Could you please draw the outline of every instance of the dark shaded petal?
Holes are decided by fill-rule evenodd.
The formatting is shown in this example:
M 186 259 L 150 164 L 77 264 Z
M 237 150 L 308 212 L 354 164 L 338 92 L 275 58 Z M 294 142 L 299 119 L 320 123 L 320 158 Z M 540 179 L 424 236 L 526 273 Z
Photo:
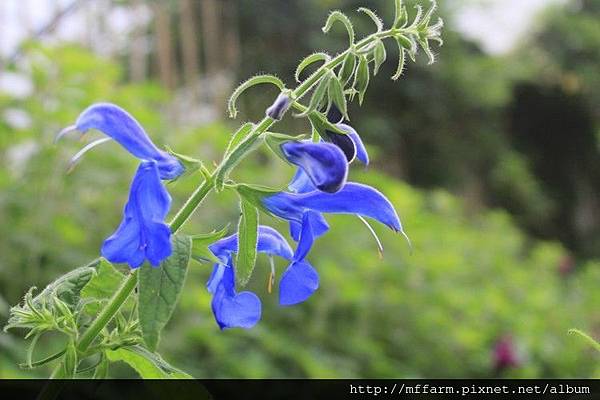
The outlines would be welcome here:
M 341 150 L 335 145 L 323 142 L 319 143 L 315 143 L 311 141 L 289 141 L 281 145 L 281 148 L 288 161 L 300 167 L 306 174 L 314 186 L 319 190 L 331 193 L 338 191 L 346 182 L 348 167 L 346 159 Z
M 304 261 L 293 262 L 287 269 L 282 276 L 279 286 L 279 301 L 281 305 L 286 306 L 297 304 L 302 302 L 309 298 L 319 287 L 319 278 L 318 274 L 308 262 Z
M 377 190 L 369 186 L 356 183 L 348 183 L 339 191 L 332 194 L 315 191 L 301 194 L 282 192 L 263 198 L 263 204 L 272 213 L 284 219 L 301 223 L 305 210 L 311 210 L 326 213 L 338 213 L 357 214 L 375 219 L 396 231 L 402 231 L 402 227 L 397 214 L 389 200 Z
M 324 139 L 340 148 L 344 154 L 348 163 L 352 162 L 356 156 L 357 151 L 355 143 L 349 135 L 337 133 L 332 131 L 326 130 L 325 133 L 326 137 Z
M 184 169 L 179 160 L 166 152 L 159 149 L 154 145 L 140 124 L 127 112 L 121 108 L 111 103 L 96 103 L 89 107 L 81 113 L 76 122 L 76 128 L 83 133 L 91 129 L 99 130 L 119 143 L 128 151 L 139 159 L 148 161 L 151 160 L 157 162 L 160 173 L 161 179 L 174 179 L 183 173 Z
M 341 123 L 336 125 L 341 129 L 347 132 L 347 134 L 353 142 L 355 146 L 356 152 L 356 156 L 363 164 L 368 165 L 369 163 L 369 157 L 365 147 L 360 137 L 354 128 L 345 124 Z

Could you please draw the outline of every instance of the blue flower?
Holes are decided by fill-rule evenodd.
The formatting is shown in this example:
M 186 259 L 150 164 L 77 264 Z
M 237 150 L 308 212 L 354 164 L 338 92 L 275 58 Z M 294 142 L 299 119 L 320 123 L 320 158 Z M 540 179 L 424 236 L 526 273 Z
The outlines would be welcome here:
M 233 255 L 238 249 L 238 237 L 237 233 L 211 244 L 209 248 L 221 262 L 214 265 L 213 271 L 207 283 L 207 289 L 214 295 L 211 305 L 216 321 L 221 329 L 238 327 L 245 328 L 252 328 L 261 318 L 261 302 L 254 293 L 247 291 L 237 293 L 235 289 L 235 268 L 233 262 Z M 293 252 L 286 240 L 275 230 L 267 226 L 259 226 L 257 248 L 258 252 L 279 256 L 288 260 L 293 260 Z
M 353 161 L 356 157 L 367 166 L 369 163 L 369 158 L 365 147 L 358 133 L 349 125 L 343 123 L 343 115 L 335 105 L 332 105 L 327 116 L 328 121 L 335 125 L 340 129 L 346 132 L 346 134 L 341 134 L 327 129 L 324 133 L 324 139 L 338 146 L 344 153 L 349 163 Z
M 137 268 L 147 259 L 153 266 L 157 266 L 172 253 L 170 240 L 171 230 L 164 220 L 171 206 L 171 197 L 161 182 L 157 165 L 154 161 L 146 161 L 141 163 L 135 175 L 130 188 L 129 198 L 124 208 L 123 219 L 120 225 L 112 235 L 105 240 L 101 249 L 101 254 L 108 260 L 114 263 L 127 263 L 133 268 Z
M 168 180 L 175 179 L 184 172 L 184 167 L 177 158 L 164 151 L 157 148 L 139 123 L 126 111 L 116 105 L 108 103 L 96 103 L 84 110 L 77 119 L 76 124 L 65 129 L 58 134 L 57 140 L 68 132 L 75 130 L 84 133 L 91 129 L 99 130 L 117 142 L 133 155 L 143 161 L 154 161 L 157 165 L 161 180 Z
M 290 222 L 290 229 L 292 237 L 298 242 L 297 248 L 292 262 L 282 276 L 279 287 L 280 299 L 280 305 L 293 305 L 304 301 L 317 290 L 319 283 L 318 274 L 314 269 L 305 259 L 311 248 L 316 238 L 328 231 L 328 224 L 321 213 L 336 213 L 355 214 L 366 217 L 372 218 L 386 225 L 395 231 L 402 232 L 402 226 L 399 218 L 394 208 L 386 197 L 375 189 L 365 185 L 354 183 L 348 183 L 339 191 L 332 194 L 310 189 L 309 184 L 301 173 L 297 173 L 292 183 L 295 188 L 300 189 L 297 193 L 283 192 L 263 197 L 262 202 L 265 208 L 273 214 Z
M 281 149 L 284 155 L 289 162 L 299 167 L 305 174 L 315 188 L 322 191 L 331 193 L 336 192 L 341 189 L 346 182 L 348 171 L 348 166 L 346 158 L 340 148 L 332 144 L 326 143 L 315 143 L 311 141 L 289 141 L 281 144 Z

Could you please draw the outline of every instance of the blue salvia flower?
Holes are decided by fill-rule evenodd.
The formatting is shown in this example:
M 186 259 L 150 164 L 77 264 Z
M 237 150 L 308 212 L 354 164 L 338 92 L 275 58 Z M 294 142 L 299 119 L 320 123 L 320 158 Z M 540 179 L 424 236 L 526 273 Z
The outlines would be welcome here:
M 293 261 L 282 276 L 279 287 L 280 299 L 280 305 L 292 305 L 304 301 L 317 290 L 319 282 L 318 274 L 305 258 L 317 237 L 325 233 L 328 229 L 328 225 L 321 213 L 333 213 L 354 214 L 364 217 L 372 218 L 384 224 L 396 232 L 403 232 L 400 220 L 393 206 L 385 196 L 372 187 L 356 183 L 348 183 L 339 191 L 332 194 L 310 189 L 309 184 L 301 174 L 297 174 L 293 183 L 301 192 L 282 192 L 262 197 L 262 205 L 273 214 L 290 222 L 291 235 L 298 243 Z
M 288 141 L 280 145 L 283 154 L 289 162 L 297 166 L 304 172 L 305 176 L 311 182 L 312 186 L 321 191 L 332 193 L 336 192 L 342 188 L 346 182 L 348 171 L 348 165 L 345 155 L 339 147 L 333 144 L 321 142 L 317 143 L 310 141 Z
M 127 263 L 133 268 L 137 268 L 147 259 L 152 265 L 156 266 L 171 254 L 172 250 L 170 240 L 171 231 L 164 220 L 170 208 L 171 198 L 160 179 L 157 163 L 153 161 L 146 161 L 141 163 L 135 175 L 130 188 L 129 198 L 124 208 L 123 219 L 120 225 L 112 235 L 105 240 L 101 249 L 101 254 L 108 260 L 115 263 Z
M 102 245 L 101 254 L 108 260 L 115 263 L 127 263 L 133 268 L 139 267 L 146 259 L 155 267 L 172 254 L 170 239 L 171 232 L 165 220 L 171 206 L 171 198 L 161 181 L 175 179 L 184 172 L 184 167 L 177 158 L 155 146 L 139 123 L 127 112 L 114 104 L 106 103 L 96 103 L 84 110 L 77 119 L 76 124 L 65 129 L 58 134 L 56 140 L 72 130 L 84 133 L 91 129 L 97 129 L 109 137 L 98 140 L 87 145 L 71 159 L 73 165 L 81 156 L 92 148 L 111 139 L 117 142 L 133 155 L 142 160 L 132 182 L 128 201 L 125 205 L 123 219 L 119 227 Z
M 82 112 L 77 119 L 75 125 L 66 128 L 58 134 L 56 141 L 67 133 L 73 131 L 84 133 L 91 129 L 98 130 L 117 142 L 133 155 L 143 161 L 154 161 L 157 165 L 161 179 L 166 180 L 175 179 L 184 172 L 184 167 L 178 159 L 165 151 L 158 149 L 150 139 L 140 124 L 129 113 L 118 106 L 110 103 L 95 103 Z M 92 147 L 107 140 L 102 139 L 87 146 L 84 150 L 74 157 L 75 162 L 86 151 Z
M 233 255 L 238 251 L 238 235 L 234 234 L 210 245 L 209 249 L 221 262 L 214 265 L 213 271 L 207 283 L 207 288 L 213 295 L 211 306 L 216 320 L 221 329 L 238 327 L 245 328 L 252 328 L 261 318 L 261 303 L 259 299 L 254 293 L 247 291 L 237 293 L 235 289 L 235 267 L 233 261 Z M 267 226 L 259 226 L 258 232 L 257 251 L 271 255 L 276 255 L 288 260 L 293 260 L 293 252 L 286 240 L 275 230 Z

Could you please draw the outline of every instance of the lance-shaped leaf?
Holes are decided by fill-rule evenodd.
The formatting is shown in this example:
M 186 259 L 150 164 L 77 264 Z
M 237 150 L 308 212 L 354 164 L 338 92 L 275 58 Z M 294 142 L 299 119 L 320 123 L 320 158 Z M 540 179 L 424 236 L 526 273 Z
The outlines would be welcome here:
M 95 268 L 100 262 L 100 258 L 85 266 L 75 269 L 60 277 L 50 284 L 31 301 L 36 306 L 43 304 L 47 304 L 52 302 L 52 298 L 56 296 L 60 300 L 72 308 L 77 304 L 80 298 L 82 290 L 93 277 L 97 273 Z
M 359 58 L 359 62 L 356 73 L 354 86 L 359 94 L 359 103 L 362 104 L 367 89 L 369 84 L 370 74 L 367 58 L 362 54 Z
M 327 54 L 322 52 L 318 52 L 310 55 L 303 59 L 299 64 L 295 72 L 295 78 L 297 82 L 300 82 L 300 75 L 304 69 L 316 62 L 322 61 L 326 62 L 330 61 L 331 57 Z
M 225 159 L 239 144 L 251 131 L 254 126 L 255 125 L 249 122 L 242 125 L 231 137 L 224 154 Z
M 409 38 L 403 35 L 400 35 L 395 38 L 400 46 L 406 50 L 406 51 L 409 55 L 412 61 L 415 62 L 416 60 L 416 54 L 418 50 L 418 46 L 416 41 L 411 37 L 412 38 Z
M 327 120 L 327 117 L 319 112 L 316 111 L 309 113 L 308 118 L 313 128 L 321 137 L 325 139 L 327 138 L 326 131 L 328 130 L 336 133 L 344 135 L 348 133 L 336 125 Z
M 336 76 L 332 76 L 329 82 L 328 93 L 329 99 L 338 109 L 346 119 L 349 119 L 347 111 L 347 102 L 344 93 L 342 85 Z
M 228 225 L 221 230 L 203 234 L 198 234 L 190 236 L 192 241 L 191 257 L 195 260 L 202 263 L 207 262 L 218 263 L 221 261 L 209 250 L 208 246 L 221 239 L 228 233 Z
M 391 78 L 392 80 L 396 80 L 400 78 L 400 77 L 403 73 L 405 68 L 406 62 L 405 50 L 400 42 L 398 42 L 399 54 L 398 66 L 395 74 Z
M 258 230 L 258 211 L 256 207 L 242 196 L 240 199 L 241 214 L 238 227 L 238 252 L 236 258 L 236 280 L 241 286 L 245 286 L 248 282 L 251 276 L 255 266 L 257 254 Z
M 405 5 L 403 5 L 403 0 L 395 0 L 395 17 L 393 27 L 396 28 L 400 28 L 405 26 L 408 21 L 408 14 Z
M 387 56 L 385 47 L 382 41 L 377 39 L 376 44 L 376 45 L 373 51 L 374 61 L 375 65 L 374 66 L 374 74 L 375 76 L 378 72 L 381 66 L 385 61 Z
M 352 52 L 348 52 L 348 53 L 345 57 L 339 72 L 339 78 L 342 85 L 345 86 L 349 81 L 353 75 L 355 70 L 356 64 L 356 56 Z
M 140 346 L 132 346 L 106 351 L 107 358 L 112 362 L 121 361 L 126 363 L 131 367 L 144 379 L 191 379 L 192 376 L 172 366 L 164 360 L 161 356 L 146 349 Z
M 235 90 L 229 99 L 228 104 L 228 110 L 230 118 L 235 118 L 238 112 L 236 107 L 236 103 L 239 96 L 246 90 L 256 85 L 263 84 L 272 84 L 278 87 L 282 92 L 285 88 L 285 85 L 280 79 L 275 76 L 271 75 L 259 75 L 251 78 L 239 85 Z
M 253 131 L 249 131 L 244 137 L 239 139 L 239 141 L 224 159 L 216 173 L 215 180 L 214 180 L 217 191 L 222 190 L 230 172 L 243 160 L 246 155 L 255 150 L 261 145 L 264 140 L 264 134 L 258 135 L 253 134 Z
M 281 149 L 281 145 L 286 142 L 293 141 L 300 141 L 309 139 L 309 135 L 301 135 L 293 136 L 285 134 L 273 132 L 266 132 L 266 142 L 271 151 L 281 159 L 287 163 L 289 163 L 289 161 Z
M 354 36 L 355 38 L 353 26 L 350 20 L 346 15 L 341 12 L 336 10 L 336 11 L 331 12 L 327 20 L 325 25 L 322 29 L 324 33 L 328 33 L 335 22 L 340 22 L 344 25 L 346 29 L 348 34 L 350 47 L 352 47 L 354 43 Z
M 331 81 L 332 74 L 327 72 L 320 80 L 313 92 L 311 99 L 308 106 L 305 111 L 295 116 L 300 117 L 305 117 L 310 113 L 320 108 L 321 105 L 325 98 L 329 84 L 330 79 Z
M 111 263 L 102 258 L 98 266 L 97 267 L 95 276 L 89 281 L 81 291 L 81 295 L 82 299 L 90 299 L 97 300 L 97 302 L 87 302 L 85 309 L 87 312 L 93 315 L 100 311 L 100 305 L 98 301 L 100 301 L 111 298 L 121 285 L 124 278 L 124 276 L 121 272 L 117 271 Z
M 357 11 L 362 12 L 369 16 L 371 19 L 375 24 L 377 28 L 377 31 L 380 32 L 382 31 L 384 27 L 383 22 L 376 14 L 375 12 L 368 8 L 364 7 L 360 7 Z
M 179 299 L 184 284 L 191 255 L 191 238 L 183 235 L 172 235 L 173 254 L 155 268 L 145 264 L 139 272 L 139 301 L 138 312 L 143 339 L 150 350 L 155 350 L 159 341 L 160 333 L 169 320 Z

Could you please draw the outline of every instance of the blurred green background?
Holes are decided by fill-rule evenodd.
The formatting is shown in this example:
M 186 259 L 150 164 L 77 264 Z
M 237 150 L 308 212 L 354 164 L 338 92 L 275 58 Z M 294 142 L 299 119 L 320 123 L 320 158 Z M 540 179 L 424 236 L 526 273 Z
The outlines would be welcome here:
M 351 107 L 352 124 L 362 136 L 374 161 L 368 170 L 353 165 L 350 179 L 377 186 L 395 204 L 413 244 L 412 253 L 403 239 L 376 225 L 385 248 L 385 258 L 379 259 L 374 241 L 358 219 L 348 216 L 329 217 L 332 230 L 316 243 L 309 259 L 321 275 L 321 287 L 308 302 L 289 308 L 278 307 L 276 294 L 267 294 L 268 262 L 261 258 L 250 286 L 263 300 L 263 319 L 255 329 L 220 331 L 213 319 L 205 283 L 211 267 L 192 264 L 182 299 L 158 349 L 166 360 L 197 377 L 271 378 L 406 377 L 600 377 L 599 355 L 579 338 L 567 335 L 568 328 L 579 328 L 600 337 L 600 116 L 600 0 L 572 0 L 541 7 L 508 51 L 492 51 L 457 26 L 486 26 L 485 15 L 469 12 L 498 2 L 442 1 L 439 13 L 445 18 L 444 46 L 436 50 L 439 61 L 430 67 L 422 55 L 396 84 L 388 80 L 395 70 L 394 47 L 389 46 L 389 61 L 373 81 L 362 108 Z M 52 144 L 53 136 L 92 102 L 112 101 L 132 112 L 156 142 L 211 163 L 218 161 L 232 133 L 242 121 L 259 119 L 276 94 L 273 89 L 253 89 L 241 100 L 242 116 L 235 121 L 225 119 L 224 102 L 235 83 L 258 72 L 273 72 L 293 87 L 293 71 L 299 59 L 315 50 L 341 51 L 347 40 L 340 31 L 324 36 L 320 30 L 329 9 L 338 8 L 351 14 L 360 33 L 373 29 L 368 20 L 353 13 L 359 5 L 372 7 L 388 22 L 393 15 L 393 0 L 308 0 L 48 1 L 46 22 L 33 28 L 0 59 L 0 319 L 3 326 L 9 309 L 32 284 L 41 288 L 61 274 L 96 257 L 103 239 L 118 225 L 136 161 L 112 142 L 89 152 L 71 174 L 64 172 L 69 158 L 94 136 Z M 235 196 L 225 193 L 212 196 L 184 229 L 188 233 L 207 232 L 236 221 L 238 213 Z M 262 150 L 238 167 L 236 180 L 284 186 L 294 171 Z M 46 377 L 50 370 L 23 371 L 16 365 L 25 359 L 26 343 L 14 332 L 0 334 L 0 378 Z M 199 182 L 198 176 L 169 185 L 176 209 Z M 277 127 L 280 132 L 306 133 L 307 122 L 290 118 Z M 35 353 L 49 354 L 58 338 L 43 337 Z M 126 366 L 112 368 L 112 377 L 135 377 Z M 9 1 L 0 8 L 0 19 L 7 22 L 12 16 Z M 287 231 L 282 223 L 264 215 L 260 221 Z M 19 15 L 34 26 L 36 19 L 25 13 Z

